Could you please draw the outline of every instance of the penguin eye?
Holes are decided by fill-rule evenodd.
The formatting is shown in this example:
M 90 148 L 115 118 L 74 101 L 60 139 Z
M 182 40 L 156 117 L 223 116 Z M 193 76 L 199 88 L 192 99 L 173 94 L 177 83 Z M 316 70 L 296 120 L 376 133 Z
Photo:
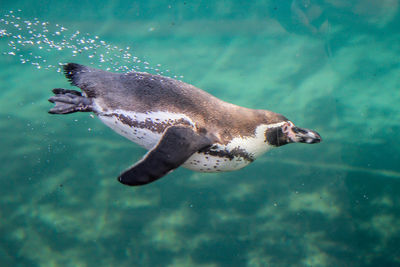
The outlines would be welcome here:
M 292 122 L 288 121 L 283 125 L 282 130 L 283 133 L 288 133 L 291 127 L 292 128 L 294 125 Z

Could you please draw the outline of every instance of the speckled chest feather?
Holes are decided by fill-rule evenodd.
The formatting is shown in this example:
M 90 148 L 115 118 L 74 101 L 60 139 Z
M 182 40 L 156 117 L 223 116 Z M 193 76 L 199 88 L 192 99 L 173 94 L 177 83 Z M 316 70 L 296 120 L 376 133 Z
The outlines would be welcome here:
M 101 121 L 118 133 L 123 136 L 148 150 L 152 149 L 159 141 L 165 129 L 171 126 L 182 125 L 193 127 L 195 130 L 196 126 L 192 119 L 184 114 L 158 111 L 154 112 L 141 113 L 118 109 L 114 110 L 108 110 L 107 112 L 99 110 L 97 114 Z M 245 137 L 238 137 L 234 138 L 227 144 L 215 143 L 210 147 L 193 154 L 182 166 L 195 171 L 206 172 L 218 172 L 231 171 L 243 168 L 252 162 L 260 155 L 267 151 L 270 147 L 265 145 L 265 137 L 264 132 L 270 125 L 259 125 L 255 131 L 254 135 Z

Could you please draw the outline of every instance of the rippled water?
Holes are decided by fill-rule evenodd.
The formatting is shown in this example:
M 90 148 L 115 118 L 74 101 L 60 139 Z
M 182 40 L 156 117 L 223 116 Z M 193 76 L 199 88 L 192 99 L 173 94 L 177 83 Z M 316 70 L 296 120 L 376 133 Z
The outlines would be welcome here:
M 270 0 L 244 3 L 240 1 L 138 1 L 114 1 L 106 2 L 58 1 L 54 5 L 24 1 L 8 1 L 0 7 L 0 156 L 2 171 L 0 179 L 0 266 L 396 266 L 400 265 L 400 201 L 399 90 L 400 20 L 398 0 L 343 1 L 339 0 Z M 76 62 L 118 72 L 140 70 L 175 77 L 201 88 L 226 101 L 252 108 L 269 109 L 283 114 L 300 126 L 317 130 L 325 141 L 317 145 L 293 144 L 271 151 L 244 169 L 232 173 L 205 174 L 179 169 L 153 184 L 136 188 L 126 187 L 115 181 L 118 174 L 139 159 L 146 151 L 111 131 L 99 121 L 84 113 L 65 116 L 48 115 L 50 90 L 57 87 L 72 88 L 59 70 L 60 63 Z

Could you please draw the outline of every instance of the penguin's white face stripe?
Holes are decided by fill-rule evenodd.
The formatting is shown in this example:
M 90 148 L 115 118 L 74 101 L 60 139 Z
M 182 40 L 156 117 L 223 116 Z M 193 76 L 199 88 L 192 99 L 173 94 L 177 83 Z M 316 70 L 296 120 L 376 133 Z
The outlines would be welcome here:
M 255 132 L 255 136 L 245 137 L 239 137 L 235 138 L 225 146 L 230 151 L 236 148 L 245 150 L 246 151 L 255 158 L 256 158 L 263 154 L 273 147 L 269 145 L 269 144 L 265 142 L 265 131 L 271 128 L 280 127 L 287 122 L 281 122 L 273 124 L 262 124 L 257 127 Z

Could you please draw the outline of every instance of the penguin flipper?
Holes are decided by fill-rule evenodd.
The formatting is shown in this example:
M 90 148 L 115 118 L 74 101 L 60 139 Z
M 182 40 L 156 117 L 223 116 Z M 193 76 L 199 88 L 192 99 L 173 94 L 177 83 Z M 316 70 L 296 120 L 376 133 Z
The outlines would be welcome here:
M 157 145 L 152 148 L 143 158 L 133 166 L 122 173 L 117 179 L 123 184 L 133 186 L 145 185 L 161 178 L 171 171 L 177 168 L 182 164 L 193 154 L 198 151 L 211 145 L 212 143 L 208 138 L 195 132 L 192 128 L 183 126 L 170 126 L 164 133 Z

